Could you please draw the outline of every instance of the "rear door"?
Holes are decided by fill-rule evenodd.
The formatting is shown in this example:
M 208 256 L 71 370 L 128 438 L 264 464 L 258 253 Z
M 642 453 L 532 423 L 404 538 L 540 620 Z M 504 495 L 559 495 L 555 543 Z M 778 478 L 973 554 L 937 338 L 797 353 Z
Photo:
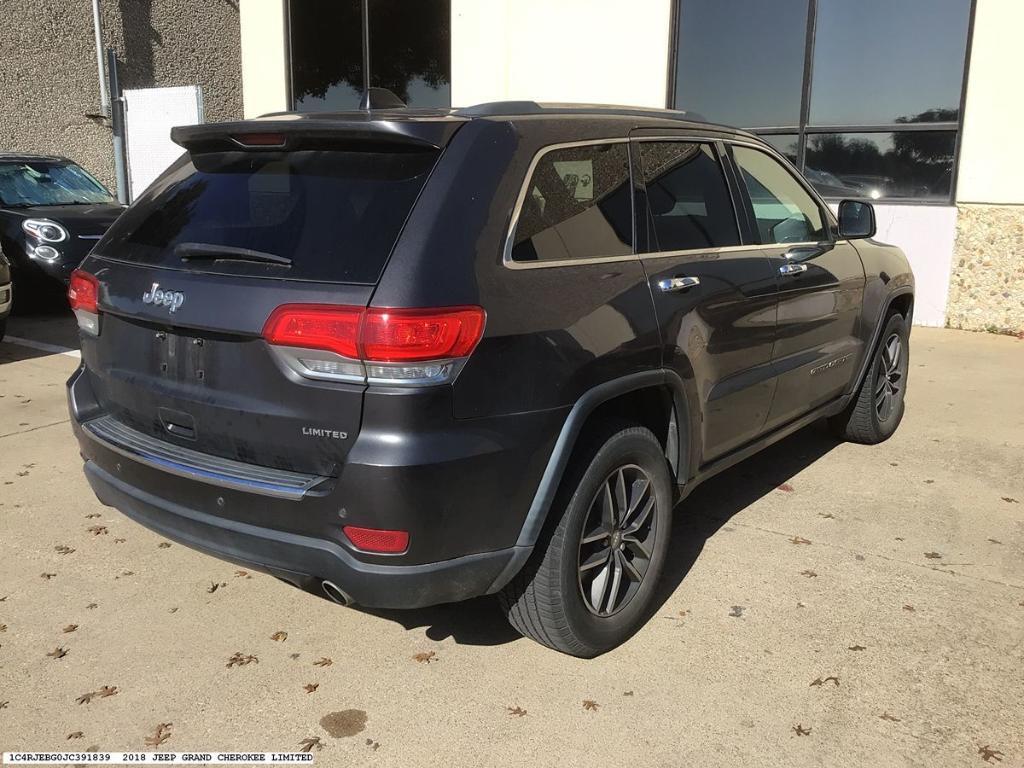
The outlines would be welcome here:
M 677 370 L 684 379 L 693 377 L 702 406 L 702 462 L 707 462 L 739 446 L 756 436 L 765 422 L 774 388 L 770 359 L 775 330 L 776 278 L 769 262 L 758 246 L 745 246 L 716 141 L 684 137 L 637 137 L 633 141 L 634 157 L 639 160 L 641 199 L 639 218 L 647 240 L 642 260 L 648 275 L 663 342 L 663 365 Z
M 778 328 L 772 358 L 778 385 L 766 426 L 770 428 L 782 425 L 839 396 L 848 385 L 862 353 L 863 343 L 859 327 L 865 277 L 859 254 L 848 241 L 835 239 L 830 214 L 799 177 L 776 157 L 756 147 L 737 144 L 730 147 L 730 154 L 741 182 L 741 195 L 768 260 L 779 281 Z
M 191 152 L 174 165 L 115 223 L 83 266 L 100 280 L 100 334 L 83 339 L 83 355 L 91 382 L 104 411 L 135 430 L 177 445 L 247 463 L 321 475 L 334 475 L 360 427 L 364 384 L 305 378 L 260 337 L 273 309 L 291 302 L 365 307 L 405 221 L 439 154 L 437 149 L 389 149 L 378 142 L 371 145 L 297 151 L 224 149 Z

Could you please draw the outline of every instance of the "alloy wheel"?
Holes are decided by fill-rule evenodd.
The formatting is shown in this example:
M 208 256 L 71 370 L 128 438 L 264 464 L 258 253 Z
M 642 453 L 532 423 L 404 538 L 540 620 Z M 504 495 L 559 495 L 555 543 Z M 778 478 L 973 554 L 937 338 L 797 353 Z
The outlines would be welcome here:
M 650 566 L 656 535 L 656 498 L 651 477 L 641 467 L 631 464 L 619 467 L 607 476 L 592 500 L 582 531 L 578 562 L 578 584 L 584 603 L 590 612 L 601 617 L 611 616 L 624 608 L 636 595 Z
M 888 420 L 896 410 L 903 392 L 904 376 L 902 370 L 903 344 L 900 335 L 893 332 L 883 345 L 878 375 L 875 386 L 874 396 L 875 408 L 879 421 L 884 422 Z

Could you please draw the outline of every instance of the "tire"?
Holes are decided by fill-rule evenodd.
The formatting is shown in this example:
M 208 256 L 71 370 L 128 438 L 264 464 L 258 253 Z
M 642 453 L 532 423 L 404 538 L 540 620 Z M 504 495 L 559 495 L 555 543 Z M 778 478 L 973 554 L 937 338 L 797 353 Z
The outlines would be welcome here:
M 544 529 L 528 563 L 498 595 L 511 625 L 520 633 L 554 649 L 573 656 L 591 658 L 612 649 L 629 639 L 648 619 L 666 556 L 671 529 L 672 479 L 662 446 L 649 429 L 616 422 L 594 431 L 578 449 L 563 480 Z M 617 525 L 610 525 L 608 511 L 625 508 L 626 514 L 616 514 Z
M 880 338 L 879 344 L 862 383 L 851 405 L 842 413 L 830 419 L 829 424 L 834 434 L 841 439 L 857 443 L 871 445 L 885 441 L 895 432 L 903 417 L 905 409 L 905 397 L 909 366 L 909 334 L 905 319 L 897 312 L 889 317 Z M 892 349 L 896 350 L 896 366 L 889 364 Z

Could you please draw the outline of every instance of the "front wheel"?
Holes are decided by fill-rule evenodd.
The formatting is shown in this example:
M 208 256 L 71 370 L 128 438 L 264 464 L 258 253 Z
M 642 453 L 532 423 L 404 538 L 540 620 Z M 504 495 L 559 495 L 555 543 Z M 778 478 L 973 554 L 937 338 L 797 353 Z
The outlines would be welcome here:
M 909 367 L 909 334 L 905 319 L 900 314 L 893 314 L 887 321 L 877 350 L 854 400 L 846 410 L 830 420 L 830 425 L 837 437 L 862 444 L 877 444 L 889 438 L 895 432 L 903 417 L 905 408 L 905 398 Z
M 575 457 L 563 482 L 544 531 L 528 564 L 499 595 L 511 624 L 525 636 L 570 655 L 590 658 L 616 647 L 636 632 L 649 615 L 666 555 L 671 525 L 671 477 L 662 447 L 650 430 L 634 426 L 608 426 Z

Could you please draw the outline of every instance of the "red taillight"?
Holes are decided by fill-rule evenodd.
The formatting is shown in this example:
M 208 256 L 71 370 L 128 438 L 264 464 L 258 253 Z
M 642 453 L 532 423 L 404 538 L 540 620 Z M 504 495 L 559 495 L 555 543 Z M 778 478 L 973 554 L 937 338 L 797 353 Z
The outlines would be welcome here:
M 263 336 L 271 344 L 329 351 L 348 358 L 372 362 L 416 362 L 467 357 L 473 350 L 484 333 L 485 311 L 479 307 L 457 307 L 437 309 L 392 309 L 315 305 L 284 305 L 274 311 L 265 325 Z
M 408 548 L 409 536 L 407 531 L 374 529 L 352 526 L 344 526 L 342 530 L 356 548 L 363 551 L 380 553 L 393 554 L 404 552 Z
M 67 294 L 71 310 L 80 310 L 92 313 L 98 313 L 97 305 L 98 301 L 99 285 L 97 278 L 89 273 L 76 269 L 71 275 Z
M 481 307 L 458 307 L 438 310 L 420 309 L 368 309 L 365 317 L 360 340 L 363 359 L 378 362 L 411 362 L 465 357 L 471 353 L 481 338 L 486 317 Z
M 360 308 L 339 306 L 307 305 L 283 305 L 273 312 L 265 325 L 263 335 L 268 342 L 277 345 L 326 350 L 348 358 L 359 359 L 358 345 L 359 331 L 364 310 Z

